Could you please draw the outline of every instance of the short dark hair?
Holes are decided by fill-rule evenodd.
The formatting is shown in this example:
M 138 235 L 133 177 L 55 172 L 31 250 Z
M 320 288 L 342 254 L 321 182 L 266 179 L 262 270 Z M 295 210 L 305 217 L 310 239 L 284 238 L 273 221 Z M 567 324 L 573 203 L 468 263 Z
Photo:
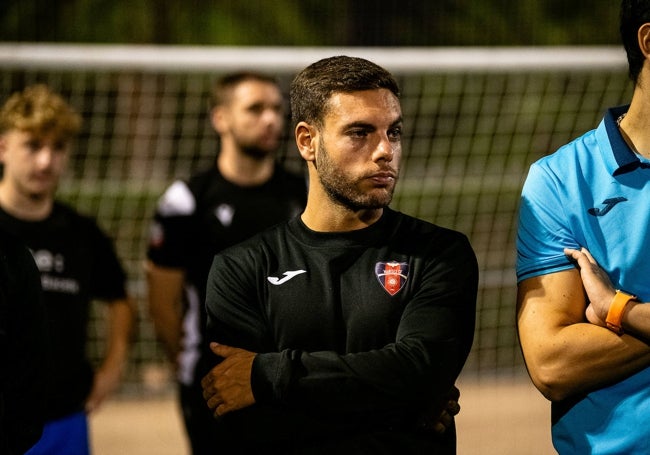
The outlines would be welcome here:
M 275 77 L 263 73 L 252 71 L 242 71 L 238 72 L 227 74 L 218 79 L 213 86 L 210 98 L 210 109 L 228 103 L 230 100 L 230 96 L 235 87 L 244 82 L 249 81 L 255 81 L 273 84 L 279 88 L 279 83 Z
M 650 22 L 650 0 L 622 0 L 620 14 L 620 32 L 623 45 L 627 54 L 628 66 L 628 74 L 631 80 L 637 85 L 638 79 L 645 60 L 645 57 L 639 46 L 638 39 L 638 31 L 643 24 Z
M 377 89 L 389 89 L 395 96 L 400 97 L 399 86 L 392 74 L 380 66 L 363 58 L 344 56 L 334 56 L 317 61 L 304 69 L 293 79 L 290 89 L 290 99 L 293 125 L 303 120 L 321 127 L 326 114 L 330 98 L 334 93 L 341 92 L 348 93 L 352 92 Z

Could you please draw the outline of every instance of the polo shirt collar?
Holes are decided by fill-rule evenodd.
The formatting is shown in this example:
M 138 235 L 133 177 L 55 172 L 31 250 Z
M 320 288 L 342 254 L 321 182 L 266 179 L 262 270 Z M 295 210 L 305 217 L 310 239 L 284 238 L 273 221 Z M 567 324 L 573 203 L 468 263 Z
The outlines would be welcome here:
M 637 155 L 629 146 L 625 141 L 618 127 L 617 121 L 619 117 L 627 112 L 629 105 L 625 105 L 608 109 L 603 120 L 602 128 L 604 126 L 611 148 L 612 155 L 614 162 L 610 168 L 610 172 L 615 176 L 631 172 L 639 168 L 650 168 L 649 164 L 640 160 Z

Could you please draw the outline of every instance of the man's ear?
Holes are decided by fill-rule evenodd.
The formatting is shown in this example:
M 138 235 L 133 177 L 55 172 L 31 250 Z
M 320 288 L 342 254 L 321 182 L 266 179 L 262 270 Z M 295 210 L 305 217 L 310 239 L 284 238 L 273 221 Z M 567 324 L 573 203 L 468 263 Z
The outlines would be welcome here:
M 4 134 L 0 135 L 0 164 L 4 162 L 4 157 L 7 145 L 7 141 L 6 137 Z
M 638 35 L 638 42 L 641 51 L 645 56 L 647 60 L 650 56 L 650 23 L 645 23 L 639 28 Z
M 227 127 L 227 117 L 225 111 L 225 106 L 215 106 L 210 112 L 210 120 L 213 127 L 216 132 L 221 136 Z
M 295 130 L 295 138 L 297 147 L 302 157 L 305 161 L 310 162 L 315 160 L 315 146 L 317 138 L 317 129 L 304 121 L 297 124 Z

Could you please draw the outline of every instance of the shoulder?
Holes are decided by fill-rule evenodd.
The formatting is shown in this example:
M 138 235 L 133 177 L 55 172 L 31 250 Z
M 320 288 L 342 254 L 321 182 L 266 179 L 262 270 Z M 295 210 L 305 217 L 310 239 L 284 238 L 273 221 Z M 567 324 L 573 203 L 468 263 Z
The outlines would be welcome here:
M 521 193 L 521 204 L 546 206 L 555 211 L 562 211 L 565 202 L 558 202 L 565 199 L 573 199 L 578 194 L 584 191 L 589 191 L 592 186 L 609 179 L 610 174 L 602 158 L 601 150 L 604 144 L 599 144 L 596 130 L 592 130 L 562 146 L 553 153 L 537 160 L 529 168 Z
M 58 231 L 65 228 L 65 234 L 70 242 L 86 239 L 94 247 L 98 245 L 98 242 L 111 242 L 110 237 L 100 226 L 95 218 L 89 215 L 81 213 L 69 205 L 56 200 L 51 218 L 47 225 L 46 229 L 55 229 Z
M 177 180 L 170 185 L 162 195 L 158 201 L 157 208 L 157 213 L 162 216 L 166 217 L 171 216 L 191 215 L 196 210 L 196 200 L 195 196 L 187 182 L 181 180 Z
M 597 153 L 599 146 L 596 130 L 591 130 L 561 146 L 554 152 L 539 159 L 532 164 L 530 170 L 532 172 L 543 172 L 548 175 L 559 176 L 573 171 L 577 168 L 581 167 L 597 158 L 601 154 Z
M 200 191 L 202 187 L 204 187 L 219 181 L 225 180 L 221 174 L 216 166 L 212 166 L 205 169 L 199 171 L 191 175 L 189 179 L 187 179 L 187 186 L 194 192 Z
M 286 220 L 257 233 L 245 240 L 223 250 L 217 255 L 228 256 L 234 259 L 248 257 L 248 258 L 259 257 L 266 257 L 286 251 L 294 242 L 288 239 L 289 231 L 288 225 L 291 220 Z
M 417 236 L 423 236 L 443 240 L 451 240 L 463 242 L 468 241 L 466 235 L 459 231 L 438 225 L 434 223 L 399 212 L 393 211 L 390 216 L 394 217 L 394 221 L 403 235 L 410 233 Z
M 165 217 L 192 215 L 196 210 L 197 204 L 201 194 L 205 193 L 206 189 L 211 185 L 220 180 L 220 175 L 214 167 L 197 172 L 188 179 L 177 179 L 170 184 L 158 200 L 156 208 L 158 215 Z
M 52 220 L 57 223 L 62 222 L 74 226 L 85 228 L 90 228 L 99 229 L 95 218 L 80 212 L 67 203 L 57 200 L 54 204 L 51 217 Z
M 412 255 L 439 259 L 450 255 L 457 256 L 460 261 L 475 262 L 476 257 L 467 235 L 459 231 L 438 225 L 431 222 L 398 212 L 391 211 L 389 222 L 394 223 L 393 240 L 394 245 Z

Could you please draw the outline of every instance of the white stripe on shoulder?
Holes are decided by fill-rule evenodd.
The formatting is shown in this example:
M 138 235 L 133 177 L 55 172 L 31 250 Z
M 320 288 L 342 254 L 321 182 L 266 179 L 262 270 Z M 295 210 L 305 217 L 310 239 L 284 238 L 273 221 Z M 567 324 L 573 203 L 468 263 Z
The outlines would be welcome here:
M 193 194 L 185 182 L 178 180 L 171 184 L 159 200 L 157 210 L 160 215 L 164 216 L 187 215 L 192 214 L 196 207 L 196 202 Z

